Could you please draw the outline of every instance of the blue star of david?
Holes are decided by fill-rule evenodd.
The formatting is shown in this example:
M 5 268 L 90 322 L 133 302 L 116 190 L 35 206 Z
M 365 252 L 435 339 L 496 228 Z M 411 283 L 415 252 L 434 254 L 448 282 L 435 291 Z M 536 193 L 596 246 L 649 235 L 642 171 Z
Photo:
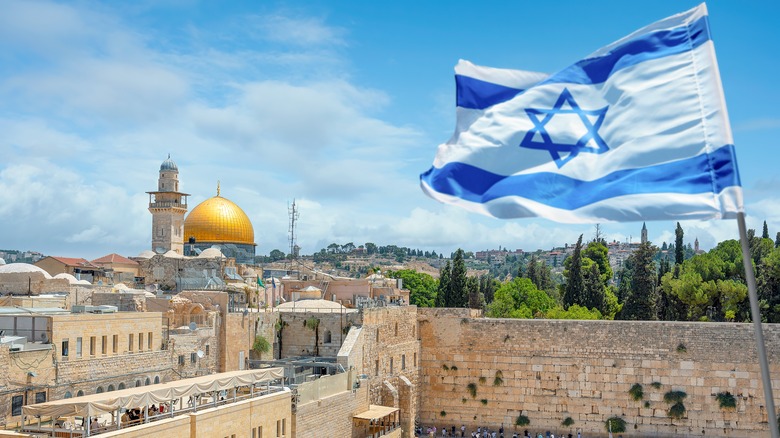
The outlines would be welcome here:
M 527 108 L 525 110 L 535 127 L 528 131 L 520 144 L 521 147 L 548 151 L 559 169 L 582 152 L 601 154 L 610 149 L 598 132 L 609 106 L 594 110 L 587 110 L 580 108 L 568 89 L 564 88 L 552 109 Z M 557 114 L 576 114 L 582 122 L 587 131 L 575 144 L 562 144 L 553 142 L 546 128 L 547 123 Z M 536 134 L 540 136 L 543 141 L 534 141 Z M 568 104 L 569 108 L 563 108 L 564 104 Z M 596 121 L 591 121 L 594 116 Z

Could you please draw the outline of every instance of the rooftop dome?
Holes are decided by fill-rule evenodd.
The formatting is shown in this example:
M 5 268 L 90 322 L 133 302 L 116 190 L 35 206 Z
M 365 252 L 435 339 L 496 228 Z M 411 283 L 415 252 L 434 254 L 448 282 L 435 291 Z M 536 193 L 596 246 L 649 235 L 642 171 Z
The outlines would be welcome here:
M 228 243 L 254 245 L 254 234 L 253 227 L 248 217 L 241 208 L 231 201 L 218 195 L 208 199 L 195 207 L 189 214 L 185 220 L 184 227 L 184 237 L 186 242 L 192 236 L 197 243 Z
M 0 265 L 4 265 L 6 264 L 5 260 L 1 257 L 0 258 Z
M 168 158 L 162 163 L 160 167 L 160 171 L 174 171 L 178 172 L 178 169 L 176 163 L 171 160 L 170 155 L 171 154 L 168 154 Z
M 43 274 L 46 279 L 51 279 L 52 277 L 48 272 L 37 266 L 31 264 L 23 263 L 13 263 L 0 266 L 0 273 L 32 273 L 37 272 Z
M 144 250 L 146 251 L 142 251 L 138 256 L 138 258 L 150 259 L 154 257 L 156 255 L 153 251 L 149 250 Z
M 217 248 L 211 247 L 213 248 L 208 248 L 200 253 L 197 257 L 200 258 L 224 258 L 224 256 L 222 252 Z
M 59 279 L 64 279 L 68 280 L 69 284 L 78 284 L 78 279 L 74 276 L 70 274 L 66 273 L 60 273 L 56 275 L 52 278 Z

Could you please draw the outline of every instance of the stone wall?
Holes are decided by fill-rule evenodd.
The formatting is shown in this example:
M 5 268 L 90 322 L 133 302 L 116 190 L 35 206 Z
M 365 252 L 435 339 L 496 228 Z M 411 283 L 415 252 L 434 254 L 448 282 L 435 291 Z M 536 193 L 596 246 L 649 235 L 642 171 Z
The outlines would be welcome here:
M 297 411 L 294 417 L 294 437 L 299 438 L 344 437 L 352 437 L 352 416 L 369 409 L 368 388 L 364 386 L 353 391 L 349 390 L 302 405 L 297 405 Z
M 222 361 L 220 372 L 224 372 L 247 369 L 246 363 L 249 358 L 249 351 L 253 345 L 255 334 L 254 335 L 256 317 L 254 314 L 232 313 L 226 313 L 223 327 L 223 337 L 220 341 L 222 348 Z
M 363 374 L 368 375 L 369 403 L 400 408 L 403 436 L 408 437 L 413 436 L 413 428 L 418 409 L 419 377 L 418 363 L 420 352 L 420 343 L 418 339 L 417 306 L 391 306 L 363 310 L 363 319 L 362 334 L 365 338 L 361 350 Z
M 171 367 L 175 369 L 181 378 L 185 378 L 217 372 L 219 351 L 219 344 L 214 328 L 197 328 L 193 331 L 183 329 L 179 332 L 173 331 L 169 334 L 169 341 L 168 348 L 171 352 Z M 202 352 L 202 357 L 198 357 L 198 352 Z
M 317 341 L 317 356 L 330 357 L 336 357 L 350 326 L 361 324 L 361 315 L 357 312 L 339 312 L 331 313 L 326 311 L 320 312 L 277 312 L 276 314 L 286 323 L 286 327 L 282 330 L 281 357 L 308 356 L 315 356 L 315 338 Z M 305 327 L 305 321 L 311 318 L 316 318 L 320 320 L 316 336 L 314 330 Z
M 588 435 L 605 434 L 605 420 L 616 415 L 627 421 L 627 436 L 674 436 L 700 434 L 711 436 L 750 436 L 767 435 L 768 427 L 752 324 L 710 323 L 475 319 L 451 315 L 436 309 L 420 309 L 421 365 L 422 382 L 420 420 L 422 424 L 444 426 L 465 424 L 470 430 L 480 426 L 513 425 L 520 413 L 530 418 L 530 424 L 516 430 L 575 432 L 579 429 Z M 764 325 L 772 374 L 780 377 L 780 325 Z M 672 390 L 687 393 L 683 403 L 687 411 L 682 419 L 673 420 L 667 415 L 670 405 L 664 402 L 664 394 Z M 736 397 L 736 409 L 722 410 L 714 395 L 728 391 Z M 635 401 L 628 392 L 635 383 L 643 386 L 643 399 Z M 575 422 L 569 428 L 560 424 L 569 416 Z M 777 400 L 780 379 L 772 382 Z M 469 384 L 477 391 L 470 394 Z

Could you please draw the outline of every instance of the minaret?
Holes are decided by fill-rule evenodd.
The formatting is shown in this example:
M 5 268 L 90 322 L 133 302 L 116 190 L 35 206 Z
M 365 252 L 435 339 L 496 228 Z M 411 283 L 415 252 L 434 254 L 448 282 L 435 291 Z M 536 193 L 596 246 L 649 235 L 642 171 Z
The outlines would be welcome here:
M 694 244 L 694 250 L 695 254 L 698 254 L 699 252 L 699 243 L 698 238 L 696 238 Z
M 643 226 L 641 232 L 641 243 L 644 244 L 648 242 L 648 238 L 646 225 L 643 221 Z
M 170 153 L 167 159 L 160 166 L 157 191 L 146 192 L 150 195 L 149 210 L 152 215 L 152 250 L 157 253 L 164 253 L 171 250 L 183 255 L 184 229 L 184 216 L 187 211 L 187 198 L 188 194 L 179 192 L 178 169 L 176 165 L 170 158 Z

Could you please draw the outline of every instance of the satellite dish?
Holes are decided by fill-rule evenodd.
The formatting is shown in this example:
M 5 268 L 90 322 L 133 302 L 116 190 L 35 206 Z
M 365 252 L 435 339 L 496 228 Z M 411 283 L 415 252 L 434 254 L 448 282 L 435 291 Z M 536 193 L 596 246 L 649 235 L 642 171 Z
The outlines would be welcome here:
M 197 324 L 195 322 L 191 322 L 189 325 L 189 329 L 192 331 L 195 331 L 197 328 Z
M 197 354 L 198 358 L 202 358 L 206 355 L 205 354 L 202 350 L 198 350 L 196 354 Z

